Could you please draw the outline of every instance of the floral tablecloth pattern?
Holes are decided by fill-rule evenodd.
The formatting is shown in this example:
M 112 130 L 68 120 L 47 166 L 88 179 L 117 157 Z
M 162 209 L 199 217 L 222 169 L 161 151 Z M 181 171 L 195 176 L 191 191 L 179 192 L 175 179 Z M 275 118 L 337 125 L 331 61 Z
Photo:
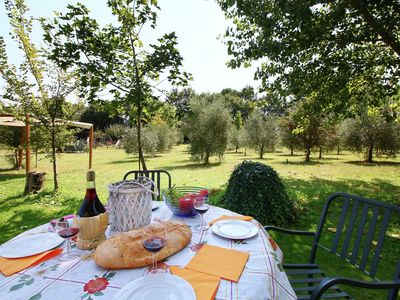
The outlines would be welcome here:
M 216 295 L 215 299 L 220 300 L 226 299 L 249 300 L 285 299 L 296 299 L 295 294 L 270 243 L 268 235 L 257 221 L 252 220 L 259 228 L 258 234 L 254 237 L 246 240 L 236 241 L 223 238 L 213 234 L 211 230 L 201 233 L 194 231 L 194 226 L 200 223 L 200 216 L 189 218 L 182 218 L 174 216 L 164 204 L 158 209 L 153 212 L 152 219 L 167 220 L 173 219 L 184 221 L 192 228 L 193 234 L 191 242 L 181 251 L 163 261 L 160 265 L 167 270 L 170 265 L 185 266 L 201 247 L 204 243 L 249 252 L 250 256 L 238 283 L 222 280 Z M 0 276 L 0 299 L 26 300 L 51 299 L 74 299 L 93 300 L 112 299 L 119 289 L 131 281 L 147 274 L 147 268 L 141 268 L 125 270 L 106 270 L 96 265 L 94 261 L 79 258 L 69 262 L 58 262 L 57 257 L 8 277 Z M 204 216 L 205 221 L 210 221 L 222 215 L 236 215 L 234 213 L 218 207 L 212 206 Z M 43 231 L 48 225 L 46 224 L 31 230 L 30 232 Z M 115 233 L 107 232 L 109 236 Z

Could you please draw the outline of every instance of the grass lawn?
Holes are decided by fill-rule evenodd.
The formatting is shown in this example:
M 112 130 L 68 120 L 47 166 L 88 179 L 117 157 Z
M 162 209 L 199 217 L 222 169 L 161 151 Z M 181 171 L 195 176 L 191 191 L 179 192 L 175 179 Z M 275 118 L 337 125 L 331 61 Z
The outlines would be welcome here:
M 165 169 L 171 173 L 174 185 L 195 185 L 217 190 L 223 190 L 231 172 L 237 164 L 244 160 L 260 161 L 275 168 L 284 181 L 290 196 L 297 202 L 299 209 L 299 217 L 295 224 L 291 224 L 292 229 L 315 230 L 324 201 L 330 193 L 339 191 L 351 193 L 400 205 L 400 159 L 379 160 L 375 163 L 367 164 L 360 162 L 362 158 L 350 153 L 325 155 L 322 159 L 312 158 L 312 162 L 307 164 L 303 162 L 303 156 L 299 153 L 291 157 L 286 151 L 266 154 L 264 160 L 259 160 L 256 154 L 248 151 L 247 156 L 242 152 L 227 152 L 222 163 L 216 160 L 207 166 L 190 161 L 186 145 L 179 145 L 169 152 L 147 160 L 149 169 Z M 76 212 L 85 193 L 85 174 L 88 164 L 88 153 L 60 154 L 58 163 L 60 191 L 56 196 L 52 193 L 52 169 L 49 160 L 40 155 L 37 169 L 47 172 L 45 189 L 41 194 L 22 197 L 25 181 L 24 171 L 11 170 L 4 159 L 0 160 L 0 233 L 0 243 L 4 242 L 22 231 L 46 222 L 51 219 L 62 215 Z M 120 180 L 127 171 L 137 169 L 137 159 L 124 153 L 122 149 L 104 148 L 94 149 L 94 160 L 93 167 L 97 173 L 97 188 L 100 199 L 105 203 L 108 195 L 107 184 Z M 278 241 L 284 250 L 287 261 L 306 261 L 309 248 L 303 239 L 278 237 Z M 388 261 L 378 273 L 384 275 L 399 257 L 400 251 L 399 243 L 400 223 L 396 222 L 390 229 L 387 246 L 389 251 L 383 252 Z M 343 270 L 342 265 L 328 256 L 321 258 L 333 274 L 350 274 L 352 270 Z M 355 291 L 353 295 L 361 299 L 383 298 L 372 293 Z M 219 193 L 215 193 L 214 203 L 218 204 Z

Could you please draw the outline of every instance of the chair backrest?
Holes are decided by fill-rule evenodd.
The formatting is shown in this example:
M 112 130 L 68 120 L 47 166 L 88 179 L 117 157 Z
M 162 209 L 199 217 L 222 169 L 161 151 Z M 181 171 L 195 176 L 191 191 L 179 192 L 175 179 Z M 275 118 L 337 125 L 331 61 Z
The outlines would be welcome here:
M 360 270 L 374 279 L 376 279 L 377 270 L 381 257 L 381 253 L 383 246 L 390 219 L 395 215 L 400 216 L 400 207 L 395 205 L 364 198 L 344 193 L 335 193 L 329 197 L 324 206 L 319 224 L 317 230 L 310 257 L 310 262 L 314 262 L 316 254 L 317 248 L 321 248 L 326 250 L 345 260 Z M 397 266 L 393 279 L 400 279 L 400 261 L 396 261 Z M 322 244 L 327 241 L 328 247 Z M 329 222 L 327 217 L 329 211 Z M 329 239 L 324 237 L 330 235 Z
M 130 171 L 125 174 L 123 178 L 123 180 L 127 180 L 128 176 L 133 174 L 135 180 L 139 177 L 145 177 L 149 178 L 153 181 L 157 188 L 159 192 L 158 197 L 157 195 L 157 200 L 161 200 L 161 194 L 160 190 L 161 186 L 161 174 L 165 174 L 167 176 L 168 180 L 168 188 L 171 188 L 172 182 L 171 176 L 168 171 L 162 170 L 133 170 L 135 171 Z M 154 192 L 154 187 L 152 189 Z

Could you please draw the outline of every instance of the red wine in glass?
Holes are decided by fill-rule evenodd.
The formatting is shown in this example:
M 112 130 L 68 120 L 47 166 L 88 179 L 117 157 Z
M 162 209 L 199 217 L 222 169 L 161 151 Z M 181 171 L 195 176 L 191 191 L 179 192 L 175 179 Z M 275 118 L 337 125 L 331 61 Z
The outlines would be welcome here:
M 147 251 L 151 253 L 152 257 L 152 267 L 150 272 L 149 270 L 149 274 L 156 274 L 160 272 L 166 273 L 165 272 L 164 270 L 157 269 L 157 262 L 156 253 L 160 251 L 166 244 L 167 240 L 167 230 L 165 229 L 159 229 L 157 230 L 144 230 L 142 233 L 142 242 L 143 246 Z
M 59 231 L 58 230 L 58 235 L 63 238 L 66 239 L 68 239 L 73 237 L 78 234 L 79 230 L 79 228 L 73 227 L 74 228 L 69 228 L 63 229 Z
M 154 253 L 158 252 L 164 247 L 166 243 L 165 239 L 164 239 L 160 237 L 152 237 L 154 238 L 150 238 L 143 241 L 143 245 L 147 251 Z
M 194 205 L 195 210 L 202 215 L 203 214 L 207 212 L 209 208 L 209 205 L 207 204 L 201 204 L 203 205 L 195 206 Z

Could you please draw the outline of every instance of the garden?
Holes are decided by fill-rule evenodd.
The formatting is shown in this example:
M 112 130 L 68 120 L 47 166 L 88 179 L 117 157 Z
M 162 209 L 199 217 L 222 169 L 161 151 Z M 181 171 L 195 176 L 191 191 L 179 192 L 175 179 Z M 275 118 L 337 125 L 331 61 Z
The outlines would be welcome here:
M 230 57 L 227 66 L 233 69 L 255 62 L 260 63 L 255 76 L 261 86 L 223 87 L 219 92 L 199 92 L 190 86 L 195 77 L 184 68 L 184 57 L 180 54 L 177 34 L 171 31 L 147 46 L 141 36 L 143 27 L 157 28 L 158 1 L 107 1 L 114 22 L 104 27 L 83 4 L 73 4 L 50 18 L 33 17 L 25 1 L 5 0 L 5 7 L 10 24 L 10 40 L 0 37 L 0 192 L 0 244 L 30 229 L 62 216 L 76 213 L 85 194 L 85 174 L 89 166 L 96 171 L 96 187 L 101 202 L 105 205 L 109 196 L 108 185 L 122 180 L 125 173 L 132 170 L 165 170 L 171 174 L 173 186 L 197 186 L 208 190 L 211 205 L 254 217 L 264 225 L 276 225 L 296 230 L 316 231 L 325 201 L 332 193 L 343 192 L 400 206 L 400 101 L 399 68 L 400 42 L 394 33 L 400 24 L 386 18 L 389 11 L 395 20 L 400 20 L 399 9 L 392 10 L 391 1 L 373 9 L 373 15 L 368 14 L 369 4 L 355 1 L 313 5 L 300 4 L 290 7 L 269 2 L 263 8 L 251 1 L 216 1 L 227 18 L 235 20 L 221 37 Z M 376 278 L 390 280 L 399 257 L 400 221 L 398 217 L 384 217 L 389 223 L 383 246 L 372 233 L 360 231 L 360 235 L 369 237 L 376 257 L 364 257 L 368 264 L 382 257 Z M 312 240 L 306 236 L 288 238 L 279 232 L 272 236 L 283 250 L 285 262 L 307 262 Z M 361 275 L 352 267 L 344 267 L 339 258 L 321 254 L 320 259 L 328 273 L 369 280 L 367 276 Z M 23 193 L 31 170 L 45 173 L 44 186 L 33 193 Z M 350 293 L 357 299 L 383 299 L 382 292 L 349 288 Z M 21 51 L 22 63 L 16 63 L 9 56 L 8 44 L 11 40 Z M 356 221 L 342 213 L 343 219 L 355 226 Z M 33 38 L 35 29 L 41 32 L 40 43 Z M 327 226 L 328 235 L 336 235 L 336 228 Z M 158 87 L 163 81 L 171 84 L 167 90 Z M 361 209 L 352 205 L 353 216 Z M 81 128 L 70 127 L 74 124 L 86 124 Z M 353 242 L 355 237 L 349 234 L 346 239 Z M 9 124 L 1 118 L 13 118 Z M 162 182 L 162 191 L 168 187 Z

